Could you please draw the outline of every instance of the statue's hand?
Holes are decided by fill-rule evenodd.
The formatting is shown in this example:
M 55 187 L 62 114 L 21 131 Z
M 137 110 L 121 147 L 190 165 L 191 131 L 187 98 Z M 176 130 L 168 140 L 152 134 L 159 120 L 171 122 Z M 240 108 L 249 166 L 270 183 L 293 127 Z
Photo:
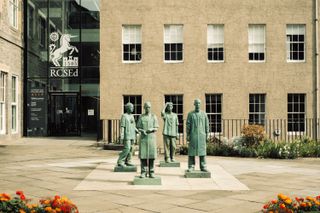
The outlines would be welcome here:
M 144 135 L 147 135 L 147 132 L 144 130 L 143 130 L 140 132 Z

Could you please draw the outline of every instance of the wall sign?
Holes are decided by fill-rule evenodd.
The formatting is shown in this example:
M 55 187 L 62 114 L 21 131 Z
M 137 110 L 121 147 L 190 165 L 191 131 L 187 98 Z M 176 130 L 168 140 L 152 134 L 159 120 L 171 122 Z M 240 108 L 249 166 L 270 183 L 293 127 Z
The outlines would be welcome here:
M 78 36 L 73 36 L 69 34 L 63 34 L 60 36 L 58 32 L 54 32 L 50 34 L 50 39 L 51 43 L 49 47 L 50 51 L 50 61 L 52 66 L 50 66 L 49 73 L 49 77 L 61 77 L 59 78 L 68 77 L 78 77 L 79 74 L 78 69 L 78 57 L 74 56 L 74 54 L 79 52 L 78 49 L 70 44 L 71 40 L 71 38 L 74 38 Z

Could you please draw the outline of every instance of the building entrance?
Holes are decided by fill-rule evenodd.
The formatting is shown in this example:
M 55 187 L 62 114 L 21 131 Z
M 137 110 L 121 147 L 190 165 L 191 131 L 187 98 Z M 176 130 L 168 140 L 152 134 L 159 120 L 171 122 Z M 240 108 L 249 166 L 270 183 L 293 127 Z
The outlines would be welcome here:
M 49 134 L 52 136 L 80 136 L 80 113 L 78 109 L 79 105 L 79 93 L 50 93 L 50 115 L 49 122 L 50 130 Z

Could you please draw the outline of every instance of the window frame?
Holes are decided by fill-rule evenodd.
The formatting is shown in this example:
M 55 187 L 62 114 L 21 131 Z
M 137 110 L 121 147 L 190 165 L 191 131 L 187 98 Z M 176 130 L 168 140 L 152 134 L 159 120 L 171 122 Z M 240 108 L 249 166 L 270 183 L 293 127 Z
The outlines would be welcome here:
M 29 39 L 33 39 L 35 35 L 35 28 L 36 24 L 35 21 L 36 23 L 35 14 L 36 14 L 35 5 L 30 1 L 28 1 L 27 4 L 28 17 L 27 24 L 28 32 L 27 30 L 27 35 Z M 32 8 L 33 10 L 32 20 L 33 20 L 32 30 L 31 31 L 32 35 L 30 35 L 30 17 L 31 17 L 29 13 L 29 8 Z
M 206 53 L 207 59 L 207 63 L 225 63 L 225 38 L 224 40 L 225 36 L 224 29 L 225 25 L 223 24 L 208 24 L 207 27 L 207 44 Z M 223 40 L 222 47 L 223 45 L 223 60 L 209 60 L 208 57 L 209 41 L 208 43 L 209 33 L 209 26 L 222 26 Z
M 0 128 L 0 135 L 5 135 L 7 131 L 7 127 L 6 123 L 7 119 L 7 78 L 8 74 L 6 72 L 0 71 L 0 94 L 2 91 L 2 95 L 4 96 L 0 96 L 0 98 L 3 97 L 3 100 L 0 99 L 0 113 L 2 113 L 2 115 L 0 115 L 0 123 L 1 121 Z M 2 84 L 3 82 L 3 86 Z
M 39 9 L 38 14 L 38 34 L 39 46 L 43 48 L 47 48 L 48 44 L 48 36 L 47 27 L 48 23 L 47 22 L 47 18 L 45 14 L 41 11 Z M 46 25 L 44 29 L 45 35 L 44 42 L 45 42 L 44 46 L 41 42 L 41 24 L 40 20 L 43 19 L 45 21 L 45 25 Z
M 209 122 L 209 134 L 212 135 L 218 135 L 223 133 L 223 94 L 221 93 L 206 93 L 205 96 L 205 111 L 208 117 Z M 207 97 L 210 96 L 210 101 L 213 97 L 217 96 L 221 96 L 220 97 L 221 104 L 220 102 L 221 107 L 221 111 L 220 113 L 216 112 L 208 112 L 207 109 L 207 105 L 211 104 L 210 105 L 210 107 L 212 106 L 216 106 L 214 105 L 219 103 L 213 101 L 209 103 L 207 101 Z M 211 124 L 216 126 L 219 125 L 219 123 L 218 122 L 210 121 L 210 115 L 220 115 L 221 119 L 220 122 L 220 131 L 215 131 L 217 132 L 211 131 L 211 127 L 210 123 Z M 213 129 L 215 127 L 213 126 L 212 126 Z
M 19 86 L 18 83 L 18 76 L 16 75 L 12 75 L 11 82 L 11 92 L 12 96 L 11 105 L 11 132 L 14 133 L 18 133 L 19 113 L 19 107 L 18 102 L 19 104 L 18 93 Z M 15 119 L 13 119 L 13 107 L 15 107 Z M 13 87 L 13 84 L 14 80 L 12 79 L 15 79 L 15 87 Z M 15 120 L 15 128 L 14 130 L 13 126 Z
M 300 24 L 286 24 L 286 32 L 285 36 L 286 42 L 285 40 L 286 44 L 286 62 L 289 63 L 305 63 L 306 61 L 306 53 L 307 55 L 306 48 L 307 44 L 306 37 L 307 32 L 306 29 L 306 24 L 304 23 Z M 290 52 L 290 48 L 291 40 L 289 43 L 287 37 L 289 35 L 288 32 L 288 26 L 290 26 L 291 25 L 300 25 L 304 26 L 304 43 L 303 41 L 304 47 L 304 51 L 303 49 L 304 55 L 304 59 L 302 60 L 291 60 L 290 57 L 288 59 L 288 53 L 290 54 L 291 50 Z
M 251 63 L 266 63 L 267 54 L 266 47 L 267 49 L 266 38 L 266 24 L 249 24 L 248 27 L 248 62 Z M 264 60 L 251 60 L 249 55 L 250 53 L 250 45 L 255 45 L 260 44 L 260 45 L 263 43 L 250 43 L 250 27 L 254 27 L 252 26 L 263 26 L 264 41 L 263 42 L 264 47 L 263 48 Z
M 140 24 L 126 24 L 122 25 L 122 41 L 121 46 L 122 54 L 121 59 L 122 57 L 122 63 L 125 64 L 137 64 L 142 63 L 142 56 L 143 50 L 142 45 L 143 47 L 142 42 L 142 25 Z M 133 44 L 135 45 L 140 44 L 141 46 L 141 50 L 140 55 L 141 53 L 141 59 L 139 60 L 124 60 L 124 45 L 125 45 L 124 41 L 124 37 L 125 27 L 132 27 L 132 26 L 136 27 L 140 27 L 141 42 L 139 43 L 128 43 L 127 45 Z
M 250 93 L 249 96 L 249 100 L 248 107 L 249 105 L 248 116 L 248 123 L 251 125 L 259 125 L 264 126 L 266 125 L 267 103 L 267 97 L 266 93 Z M 256 112 L 254 109 L 255 112 L 251 112 L 250 109 L 250 105 L 258 105 L 258 108 L 260 111 L 262 103 L 263 104 L 264 104 L 264 112 L 258 111 L 260 112 Z M 251 95 L 255 96 L 259 96 L 258 100 L 260 100 L 257 102 L 255 102 L 251 103 L 250 100 Z M 257 123 L 255 120 L 254 118 L 252 122 L 250 120 L 250 115 L 258 115 L 259 119 Z M 264 117 L 263 123 L 260 123 L 260 116 L 263 115 Z M 264 103 L 260 102 L 261 98 L 262 96 L 264 99 Z M 254 97 L 254 100 L 256 100 L 256 97 Z
M 307 94 L 305 93 L 288 93 L 287 96 L 287 134 L 290 135 L 297 135 L 304 134 L 306 131 L 306 124 L 307 106 Z M 303 95 L 304 99 L 304 111 L 303 113 L 301 112 L 289 112 L 289 95 L 300 95 L 298 96 Z M 289 114 L 302 114 L 304 115 L 303 122 L 303 130 L 305 131 L 289 131 L 289 118 Z M 291 102 L 293 106 L 293 111 L 294 111 L 294 105 L 296 102 L 292 101 L 294 102 Z M 297 103 L 301 103 L 299 98 L 299 102 Z M 290 123 L 294 123 L 295 122 L 290 122 Z M 300 105 L 299 108 L 300 110 Z M 294 100 L 294 96 L 293 97 Z
M 164 24 L 163 27 L 163 62 L 167 64 L 171 64 L 184 63 L 184 24 Z M 166 44 L 180 44 L 178 43 L 167 43 L 165 42 L 166 34 L 166 26 L 181 26 L 182 28 L 182 52 L 181 50 L 182 54 L 182 59 L 180 60 L 166 60 L 165 56 L 166 52 L 165 47 Z
M 18 22 L 19 18 L 18 14 L 19 12 L 19 0 L 8 0 L 8 14 L 9 22 L 10 26 L 16 30 L 18 30 L 19 26 Z

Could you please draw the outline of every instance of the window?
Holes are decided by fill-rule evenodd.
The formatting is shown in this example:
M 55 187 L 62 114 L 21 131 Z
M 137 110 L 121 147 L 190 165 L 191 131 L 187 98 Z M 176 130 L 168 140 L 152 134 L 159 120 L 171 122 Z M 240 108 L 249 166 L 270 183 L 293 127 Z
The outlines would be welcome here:
M 207 32 L 207 43 L 208 57 L 208 61 L 215 61 L 219 62 L 224 61 L 224 25 L 208 25 Z
M 304 61 L 305 59 L 305 25 L 301 24 L 288 24 L 287 27 L 286 33 L 287 37 L 287 61 L 291 62 L 300 61 Z
M 123 98 L 123 112 L 125 112 L 125 105 L 130 102 L 131 103 L 133 104 L 134 108 L 133 116 L 134 116 L 136 122 L 138 121 L 139 117 L 142 113 L 142 96 L 140 95 L 124 95 Z
M 141 26 L 137 25 L 124 25 L 123 28 L 123 34 L 122 38 L 123 48 L 123 61 L 126 62 L 140 62 L 142 57 L 141 48 L 142 37 L 141 34 Z
M 304 132 L 305 130 L 305 94 L 288 94 L 288 132 Z
M 34 24 L 35 13 L 35 9 L 33 5 L 30 4 L 32 3 L 28 3 L 28 9 L 27 7 L 28 17 L 27 15 L 28 19 L 27 24 L 28 29 L 27 33 L 28 31 L 28 36 L 29 38 L 33 38 L 34 36 L 34 30 L 35 22 Z
M 5 134 L 6 132 L 6 75 L 7 77 L 6 73 L 0 71 L 0 134 Z
M 12 76 L 12 92 L 11 90 L 12 96 L 11 109 L 12 113 L 11 126 L 12 132 L 15 133 L 17 132 L 17 128 L 18 118 L 17 111 L 18 93 L 18 85 L 17 78 L 16 76 Z
M 208 116 L 209 122 L 209 131 L 213 133 L 218 133 L 222 132 L 222 95 L 220 94 L 206 94 L 206 112 Z
M 266 95 L 264 94 L 250 94 L 249 97 L 249 124 L 265 125 L 265 116 L 266 106 L 265 108 L 266 100 Z
M 165 25 L 164 28 L 164 58 L 166 62 L 178 62 L 183 61 L 183 25 Z
M 248 37 L 248 41 L 249 61 L 265 61 L 265 25 L 257 24 L 250 24 L 249 26 Z
M 47 40 L 46 23 L 46 19 L 40 15 L 39 18 L 39 36 L 40 46 L 45 48 L 46 46 Z
M 178 118 L 179 125 L 178 127 L 178 131 L 179 133 L 183 133 L 183 100 L 183 95 L 165 95 L 165 103 L 168 102 L 172 102 L 173 104 L 173 109 L 172 111 L 177 114 Z
M 9 21 L 11 26 L 15 28 L 18 28 L 18 0 L 9 0 Z

